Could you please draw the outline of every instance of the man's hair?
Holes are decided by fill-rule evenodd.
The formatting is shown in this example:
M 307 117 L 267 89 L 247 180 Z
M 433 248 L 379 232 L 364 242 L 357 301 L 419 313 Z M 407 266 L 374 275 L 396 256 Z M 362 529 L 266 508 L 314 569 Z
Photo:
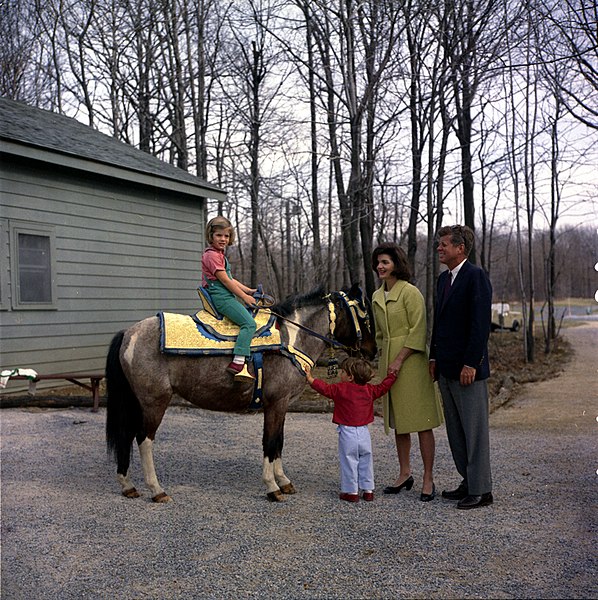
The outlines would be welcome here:
M 365 385 L 374 377 L 374 370 L 369 362 L 363 359 L 352 357 L 348 357 L 341 363 L 340 368 L 353 378 L 354 382 L 360 385 Z
M 205 233 L 206 244 L 211 244 L 213 240 L 213 234 L 217 231 L 226 229 L 230 229 L 230 237 L 228 243 L 229 246 L 233 244 L 235 240 L 235 230 L 230 221 L 226 218 L 222 216 L 216 216 L 209 221 L 206 226 Z
M 438 230 L 437 237 L 440 238 L 446 236 L 450 236 L 451 243 L 456 246 L 462 244 L 464 244 L 465 256 L 469 256 L 474 244 L 474 233 L 468 226 L 458 225 L 453 225 L 451 226 L 443 226 Z
M 395 243 L 391 242 L 385 242 L 378 245 L 374 250 L 372 254 L 372 270 L 377 271 L 378 258 L 382 254 L 386 254 L 390 256 L 394 264 L 394 269 L 392 273 L 398 280 L 410 281 L 412 277 L 411 269 L 409 267 L 407 255 L 403 249 Z

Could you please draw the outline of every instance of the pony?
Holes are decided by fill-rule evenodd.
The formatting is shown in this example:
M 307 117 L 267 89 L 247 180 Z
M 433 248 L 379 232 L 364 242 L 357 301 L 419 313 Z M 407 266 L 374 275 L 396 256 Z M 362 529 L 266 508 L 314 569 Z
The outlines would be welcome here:
M 149 317 L 116 334 L 110 344 L 106 364 L 107 398 L 106 435 L 107 446 L 117 465 L 117 476 L 124 497 L 135 498 L 140 496 L 131 479 L 129 471 L 133 440 L 137 441 L 143 475 L 154 502 L 167 502 L 171 500 L 158 481 L 154 464 L 153 449 L 156 433 L 174 394 L 203 409 L 230 412 L 248 412 L 254 393 L 253 383 L 238 383 L 224 370 L 231 356 L 201 356 L 169 355 L 160 351 L 160 325 L 158 317 Z M 370 309 L 359 286 L 354 284 L 350 290 L 324 294 L 321 288 L 304 295 L 295 295 L 269 308 L 275 316 L 282 343 L 295 349 L 313 365 L 329 346 L 335 346 L 352 355 L 359 355 L 371 360 L 376 354 L 375 338 L 370 328 Z M 262 378 L 263 438 L 263 467 L 262 476 L 268 499 L 273 502 L 283 501 L 285 494 L 296 494 L 295 488 L 284 472 L 282 461 L 285 416 L 290 402 L 300 396 L 306 383 L 303 370 L 282 352 L 268 351 L 263 354 Z

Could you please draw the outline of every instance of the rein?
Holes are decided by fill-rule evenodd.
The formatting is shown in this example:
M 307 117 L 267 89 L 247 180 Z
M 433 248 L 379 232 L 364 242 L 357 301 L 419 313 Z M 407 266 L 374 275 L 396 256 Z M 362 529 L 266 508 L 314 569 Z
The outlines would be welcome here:
M 279 314 L 275 312 L 270 309 L 271 314 L 293 325 L 306 332 L 312 336 L 317 338 L 332 346 L 346 350 L 352 349 L 336 340 L 323 335 L 305 326 Z
M 358 340 L 356 347 L 349 347 L 336 340 L 331 337 L 325 336 L 305 326 L 275 312 L 270 309 L 271 313 L 277 317 L 297 327 L 310 335 L 319 339 L 330 345 L 331 347 L 338 348 L 348 351 L 359 349 L 362 337 L 361 328 L 359 324 L 359 317 L 364 318 L 367 324 L 369 320 L 367 312 L 360 306 L 356 300 L 349 299 L 345 292 L 337 292 L 339 296 L 345 303 L 353 320 L 353 324 Z M 330 335 L 334 336 L 334 332 L 336 325 L 336 308 L 332 299 L 332 294 L 328 294 L 322 298 L 328 301 L 329 323 Z

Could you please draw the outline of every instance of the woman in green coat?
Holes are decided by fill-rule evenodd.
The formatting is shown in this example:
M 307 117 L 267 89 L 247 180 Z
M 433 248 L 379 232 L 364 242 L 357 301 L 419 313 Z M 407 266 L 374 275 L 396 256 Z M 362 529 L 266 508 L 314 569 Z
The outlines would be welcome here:
M 380 354 L 379 371 L 385 373 L 388 369 L 398 374 L 397 380 L 383 400 L 385 432 L 394 429 L 400 472 L 394 484 L 383 489 L 385 494 L 397 494 L 404 488 L 409 491 L 414 484 L 410 461 L 411 433 L 417 431 L 424 470 L 420 500 L 429 501 L 435 497 L 435 487 L 433 479 L 433 468 L 435 452 L 435 441 L 433 429 L 443 423 L 442 409 L 435 386 L 429 374 L 426 340 L 426 311 L 424 299 L 419 290 L 409 282 L 411 275 L 406 254 L 399 246 L 393 243 L 383 243 L 373 251 L 372 265 L 383 285 L 373 294 L 372 302 L 376 328 L 376 338 Z

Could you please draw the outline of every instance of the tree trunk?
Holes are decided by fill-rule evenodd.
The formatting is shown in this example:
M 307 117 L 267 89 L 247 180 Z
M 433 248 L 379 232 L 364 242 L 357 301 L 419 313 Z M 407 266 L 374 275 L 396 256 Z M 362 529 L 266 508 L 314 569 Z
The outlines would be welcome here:
M 310 132 L 311 154 L 310 158 L 311 178 L 311 213 L 313 238 L 312 255 L 315 281 L 321 283 L 324 275 L 321 244 L 319 194 L 318 183 L 318 139 L 316 103 L 315 66 L 313 48 L 313 35 L 309 5 L 302 5 L 306 23 L 306 40 L 308 59 L 308 79 L 310 118 Z
M 251 86 L 251 105 L 250 110 L 251 116 L 249 149 L 250 159 L 250 196 L 252 231 L 251 236 L 251 262 L 250 287 L 255 288 L 258 282 L 257 272 L 259 255 L 258 232 L 259 224 L 259 195 L 260 185 L 259 162 L 260 138 L 260 88 L 263 77 L 263 50 L 257 47 L 256 43 L 252 41 Z

